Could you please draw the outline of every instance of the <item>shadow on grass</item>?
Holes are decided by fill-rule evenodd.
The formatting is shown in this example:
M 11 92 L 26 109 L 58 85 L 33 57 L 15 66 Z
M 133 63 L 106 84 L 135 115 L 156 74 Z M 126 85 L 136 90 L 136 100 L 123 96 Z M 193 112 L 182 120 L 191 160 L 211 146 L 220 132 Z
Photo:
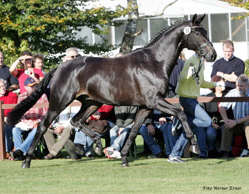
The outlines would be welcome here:
M 211 161 L 215 160 L 219 160 L 211 164 L 217 165 L 215 164 L 222 164 L 226 162 L 230 162 L 236 159 L 236 157 L 224 158 L 208 158 L 204 159 L 202 158 L 195 157 L 191 158 L 187 161 L 204 161 L 202 160 L 207 161 L 213 160 Z
M 65 162 L 70 165 L 72 164 L 83 163 L 87 163 L 89 162 L 94 163 L 92 162 L 97 163 L 101 163 L 105 162 L 107 163 L 111 163 L 120 164 L 118 165 L 122 166 L 122 160 L 120 159 L 110 159 L 112 160 L 102 157 L 98 157 L 94 158 L 84 158 L 77 160 L 70 160 Z M 150 162 L 146 163 L 143 162 L 143 158 L 142 161 L 141 159 L 129 157 L 128 162 L 129 160 L 129 167 L 134 166 L 145 166 L 150 165 Z M 138 162 L 140 159 L 141 161 L 142 162 Z M 137 161 L 136 163 L 133 162 Z

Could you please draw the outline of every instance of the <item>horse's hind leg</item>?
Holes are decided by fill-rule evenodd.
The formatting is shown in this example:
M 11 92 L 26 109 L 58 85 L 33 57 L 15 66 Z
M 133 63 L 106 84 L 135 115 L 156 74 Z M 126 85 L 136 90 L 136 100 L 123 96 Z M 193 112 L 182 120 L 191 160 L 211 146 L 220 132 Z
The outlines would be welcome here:
M 151 111 L 152 110 L 146 109 L 140 109 L 136 115 L 136 116 L 133 127 L 132 128 L 129 134 L 129 136 L 121 152 L 122 158 L 122 165 L 123 167 L 127 167 L 128 165 L 128 158 L 127 160 L 128 153 L 133 142 L 134 141 L 141 126 L 144 122 L 146 118 L 147 118 Z
M 188 123 L 187 118 L 185 114 L 182 110 L 178 108 L 174 105 L 169 103 L 162 98 L 160 98 L 158 102 L 158 103 L 155 108 L 165 113 L 167 113 L 171 115 L 176 116 L 181 122 L 183 126 L 187 138 L 191 138 L 193 137 L 193 133 Z

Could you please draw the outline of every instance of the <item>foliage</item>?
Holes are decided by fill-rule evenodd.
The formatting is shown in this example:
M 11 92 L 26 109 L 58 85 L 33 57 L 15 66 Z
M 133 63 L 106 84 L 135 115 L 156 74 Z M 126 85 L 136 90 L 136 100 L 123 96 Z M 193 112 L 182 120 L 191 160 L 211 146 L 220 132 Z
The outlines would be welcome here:
M 127 10 L 119 6 L 116 11 L 108 10 L 102 7 L 94 8 L 86 8 L 87 0 L 78 0 L 76 1 L 68 0 L 4 0 L 0 2 L 0 49 L 4 52 L 6 65 L 12 63 L 19 55 L 23 50 L 29 50 L 35 53 L 41 53 L 45 55 L 53 55 L 64 52 L 67 47 L 76 47 L 83 50 L 86 53 L 92 52 L 94 53 L 98 53 L 102 51 L 106 51 L 110 49 L 110 45 L 108 45 L 106 40 L 102 44 L 90 45 L 86 42 L 85 38 L 76 38 L 76 32 L 80 30 L 82 26 L 91 28 L 94 33 L 101 36 L 108 31 L 108 29 L 111 25 L 115 25 L 114 19 L 126 14 L 127 14 Z
M 249 76 L 249 59 L 245 61 L 245 73 L 248 77 Z
M 235 6 L 241 7 L 249 10 L 249 2 L 244 0 L 222 0 L 229 3 Z

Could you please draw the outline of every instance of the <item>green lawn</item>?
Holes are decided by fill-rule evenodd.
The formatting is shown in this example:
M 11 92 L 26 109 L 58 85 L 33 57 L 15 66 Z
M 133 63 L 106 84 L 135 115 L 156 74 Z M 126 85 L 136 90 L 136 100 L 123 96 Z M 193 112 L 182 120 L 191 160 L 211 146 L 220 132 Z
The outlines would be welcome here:
M 48 161 L 44 160 L 33 160 L 30 169 L 21 169 L 21 162 L 9 161 L 4 161 L 0 162 L 0 193 L 26 193 L 81 193 L 85 194 L 89 193 L 93 194 L 100 193 L 127 193 L 146 193 L 150 194 L 157 193 L 218 193 L 249 193 L 248 175 L 249 173 L 249 158 L 238 158 L 230 160 L 214 159 L 200 160 L 202 159 L 186 159 L 186 162 L 182 164 L 172 164 L 167 162 L 166 159 L 152 159 L 140 158 L 130 163 L 130 167 L 126 168 L 121 167 L 120 161 L 111 161 L 107 159 L 101 158 L 90 160 L 84 158 L 76 162 L 70 159 L 57 159 Z M 230 190 L 230 186 L 235 186 L 238 190 Z M 227 190 L 216 190 L 222 188 Z
M 159 159 L 148 159 L 140 156 L 137 160 L 130 162 L 130 167 L 126 168 L 121 167 L 121 161 L 117 160 L 110 160 L 103 158 L 97 158 L 92 160 L 84 158 L 78 161 L 69 159 L 39 160 L 33 160 L 30 169 L 22 169 L 20 161 L 0 161 L 0 194 L 17 194 L 21 193 L 25 194 L 32 193 L 38 194 L 42 193 L 61 194 L 70 194 L 74 193 L 89 194 L 149 194 L 155 194 L 159 193 L 164 194 L 184 193 L 197 194 L 201 193 L 224 194 L 234 193 L 245 194 L 249 193 L 248 175 L 249 173 L 249 158 L 237 158 L 229 160 L 219 159 L 201 159 L 187 158 L 185 163 L 179 164 L 172 164 L 167 162 L 165 158 Z M 141 136 L 138 136 L 136 140 L 137 148 L 137 152 L 143 151 L 143 142 Z

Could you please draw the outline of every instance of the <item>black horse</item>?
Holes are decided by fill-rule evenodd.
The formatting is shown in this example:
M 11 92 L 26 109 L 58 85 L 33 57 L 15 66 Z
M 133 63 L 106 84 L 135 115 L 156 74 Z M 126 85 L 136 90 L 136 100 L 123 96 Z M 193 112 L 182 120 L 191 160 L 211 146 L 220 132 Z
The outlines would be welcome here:
M 68 123 L 67 127 L 72 127 L 83 128 L 85 120 L 99 108 L 102 104 L 121 105 L 132 105 L 140 107 L 135 119 L 133 128 L 132 128 L 124 147 L 121 152 L 123 166 L 128 166 L 127 154 L 130 147 L 137 134 L 139 128 L 153 108 L 177 117 L 182 123 L 188 138 L 192 137 L 193 135 L 183 111 L 168 103 L 164 98 L 167 92 L 169 76 L 183 48 L 187 48 L 193 50 L 208 61 L 214 61 L 216 57 L 216 53 L 211 43 L 207 37 L 206 30 L 200 24 L 205 15 L 199 17 L 195 14 L 191 21 L 185 21 L 180 24 L 171 27 L 163 31 L 145 47 L 134 51 L 121 57 L 113 58 L 85 57 L 79 57 L 72 61 L 63 63 L 56 69 L 47 74 L 34 92 L 25 100 L 16 106 L 16 107 L 10 114 L 8 118 L 8 124 L 16 124 L 20 118 L 39 98 L 45 92 L 49 91 L 49 108 L 47 114 L 38 127 L 34 140 L 22 165 L 23 169 L 30 167 L 32 153 L 40 138 L 44 134 L 51 123 L 63 109 L 76 99 L 82 102 L 81 110 Z

